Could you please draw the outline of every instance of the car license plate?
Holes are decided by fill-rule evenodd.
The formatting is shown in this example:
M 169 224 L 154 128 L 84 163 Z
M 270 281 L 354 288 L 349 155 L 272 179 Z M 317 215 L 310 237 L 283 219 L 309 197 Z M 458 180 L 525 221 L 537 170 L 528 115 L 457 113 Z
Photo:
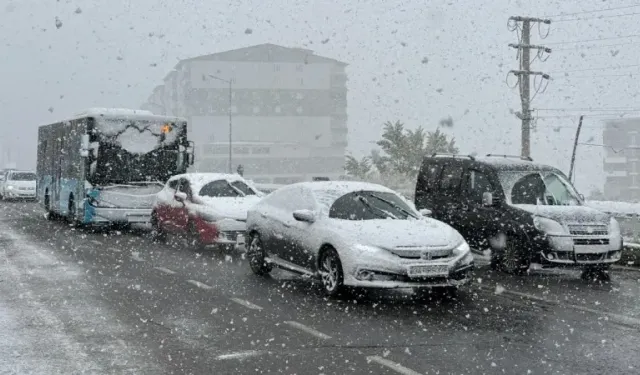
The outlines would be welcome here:
M 243 234 L 238 234 L 236 239 L 236 243 L 239 245 L 241 245 L 245 244 L 245 238 Z
M 409 277 L 422 277 L 439 276 L 448 275 L 448 265 L 420 265 L 418 266 L 413 266 L 409 267 L 408 274 Z

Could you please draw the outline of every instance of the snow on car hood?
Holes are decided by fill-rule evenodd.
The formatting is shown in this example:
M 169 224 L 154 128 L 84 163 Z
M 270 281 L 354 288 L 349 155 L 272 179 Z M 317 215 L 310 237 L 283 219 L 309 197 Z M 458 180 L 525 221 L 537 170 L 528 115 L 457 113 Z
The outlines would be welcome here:
M 199 208 L 202 212 L 216 217 L 220 219 L 225 218 L 246 221 L 247 217 L 247 211 L 260 201 L 261 197 L 253 195 L 242 197 L 199 197 L 198 199 L 203 204 Z
M 434 219 L 424 218 L 426 219 L 393 220 L 389 219 L 352 221 L 348 220 L 341 220 L 336 225 L 345 237 L 349 238 L 355 243 L 389 249 L 400 247 L 415 248 L 451 248 L 456 246 L 463 240 L 461 235 L 456 230 L 444 223 Z
M 515 204 L 514 207 L 524 210 L 538 216 L 545 217 L 563 223 L 601 223 L 608 224 L 610 215 L 588 206 L 555 206 L 533 205 Z

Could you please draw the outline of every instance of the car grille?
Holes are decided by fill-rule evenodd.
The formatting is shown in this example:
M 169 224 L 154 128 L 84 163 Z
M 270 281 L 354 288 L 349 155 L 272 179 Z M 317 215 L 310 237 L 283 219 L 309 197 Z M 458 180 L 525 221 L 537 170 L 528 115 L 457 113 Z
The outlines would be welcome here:
M 453 249 L 447 248 L 431 248 L 419 247 L 402 246 L 391 249 L 391 252 L 400 257 L 406 259 L 417 259 L 434 260 L 446 258 L 450 257 L 452 253 Z
M 573 225 L 568 225 L 569 230 L 571 235 L 580 236 L 604 236 L 608 235 L 608 227 L 605 225 L 588 225 L 577 224 Z
M 607 238 L 578 238 L 580 239 L 575 239 L 573 240 L 575 245 L 608 245 L 609 243 L 609 239 Z

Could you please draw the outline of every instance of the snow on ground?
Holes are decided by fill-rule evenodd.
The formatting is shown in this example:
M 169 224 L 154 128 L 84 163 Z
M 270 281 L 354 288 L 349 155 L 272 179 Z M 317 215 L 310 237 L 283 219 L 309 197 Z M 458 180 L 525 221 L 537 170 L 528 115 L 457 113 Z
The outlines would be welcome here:
M 589 200 L 585 201 L 586 205 L 607 213 L 625 215 L 640 215 L 640 203 L 633 203 L 614 201 L 597 201 Z
M 100 374 L 159 373 L 158 368 L 148 357 L 142 358 L 140 348 L 128 348 L 123 338 L 130 334 L 130 329 L 119 323 L 114 315 L 99 298 L 98 294 L 86 281 L 83 269 L 74 264 L 66 264 L 56 257 L 51 249 L 46 249 L 31 242 L 26 238 L 12 231 L 6 221 L 0 220 L 0 374 Z

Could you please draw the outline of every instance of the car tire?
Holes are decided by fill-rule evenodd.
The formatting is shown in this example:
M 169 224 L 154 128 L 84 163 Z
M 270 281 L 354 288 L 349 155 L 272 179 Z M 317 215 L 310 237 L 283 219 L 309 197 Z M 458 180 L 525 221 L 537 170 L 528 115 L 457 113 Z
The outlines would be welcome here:
M 320 273 L 323 290 L 326 295 L 331 297 L 336 296 L 342 291 L 343 287 L 344 275 L 340 259 L 337 252 L 334 248 L 330 247 L 322 251 L 321 252 L 318 267 L 319 273 Z
M 255 275 L 263 276 L 268 275 L 272 269 L 272 265 L 266 262 L 267 252 L 263 245 L 260 235 L 256 232 L 251 232 L 249 240 L 249 245 L 247 248 L 247 256 L 250 266 Z
M 161 228 L 157 214 L 155 211 L 152 211 L 150 222 L 152 228 L 151 233 L 152 240 L 155 242 L 165 242 L 166 240 L 166 232 Z
M 526 273 L 530 266 L 531 260 L 515 240 L 507 239 L 506 245 L 502 252 L 500 262 L 500 268 L 508 274 L 519 275 Z

